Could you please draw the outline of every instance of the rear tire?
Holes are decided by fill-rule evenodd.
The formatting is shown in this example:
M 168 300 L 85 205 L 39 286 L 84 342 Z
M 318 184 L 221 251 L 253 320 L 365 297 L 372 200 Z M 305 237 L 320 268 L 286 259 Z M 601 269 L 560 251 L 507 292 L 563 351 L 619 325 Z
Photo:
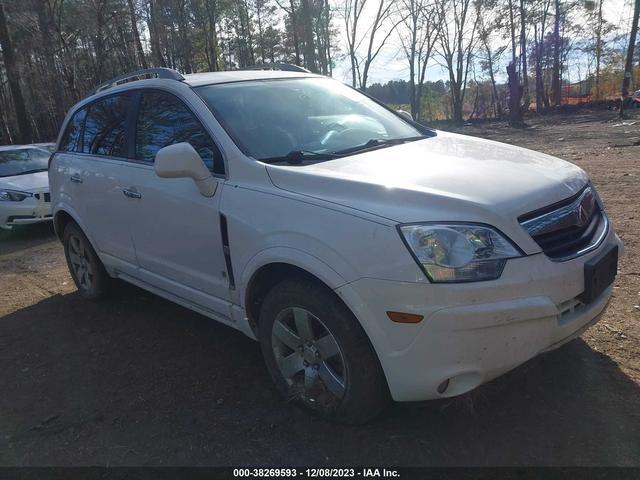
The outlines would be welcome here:
M 63 238 L 64 251 L 69 271 L 73 280 L 76 285 L 81 296 L 86 299 L 91 300 L 99 300 L 105 298 L 111 293 L 114 281 L 107 273 L 102 263 L 86 236 L 75 222 L 69 222 L 64 229 Z
M 334 293 L 325 286 L 306 279 L 290 279 L 277 284 L 267 295 L 260 310 L 259 325 L 259 338 L 267 367 L 279 391 L 291 402 L 328 420 L 349 424 L 362 424 L 379 415 L 390 402 L 389 390 L 380 364 L 367 336 L 358 321 Z

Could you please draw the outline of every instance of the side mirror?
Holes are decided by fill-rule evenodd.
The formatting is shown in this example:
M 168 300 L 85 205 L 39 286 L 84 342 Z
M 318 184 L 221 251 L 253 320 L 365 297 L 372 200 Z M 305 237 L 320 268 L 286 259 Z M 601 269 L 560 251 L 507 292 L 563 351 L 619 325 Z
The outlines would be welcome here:
M 166 178 L 192 178 L 202 195 L 207 197 L 211 197 L 215 194 L 217 187 L 217 182 L 195 149 L 187 142 L 173 144 L 162 148 L 156 153 L 154 166 L 155 172 L 159 177 Z
M 400 115 L 404 117 L 408 120 L 412 122 L 414 121 L 412 114 L 404 110 L 401 110 L 399 109 L 395 111 Z

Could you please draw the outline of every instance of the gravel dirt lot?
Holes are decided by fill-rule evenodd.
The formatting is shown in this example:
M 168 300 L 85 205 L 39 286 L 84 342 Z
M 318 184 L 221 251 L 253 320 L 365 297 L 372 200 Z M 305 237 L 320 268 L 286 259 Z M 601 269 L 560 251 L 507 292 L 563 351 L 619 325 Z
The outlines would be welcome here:
M 463 127 L 460 131 L 544 151 L 580 165 L 591 174 L 628 252 L 621 260 L 613 300 L 600 322 L 578 339 L 556 351 L 541 356 L 469 394 L 445 401 L 393 405 L 376 423 L 358 427 L 335 426 L 309 416 L 283 403 L 277 396 L 263 364 L 258 344 L 229 328 L 135 288 L 123 287 L 119 297 L 96 304 L 80 299 L 66 269 L 61 245 L 48 225 L 0 233 L 0 465 L 399 465 L 640 465 L 640 116 L 621 124 L 612 111 L 531 120 L 526 130 L 513 130 L 500 123 Z

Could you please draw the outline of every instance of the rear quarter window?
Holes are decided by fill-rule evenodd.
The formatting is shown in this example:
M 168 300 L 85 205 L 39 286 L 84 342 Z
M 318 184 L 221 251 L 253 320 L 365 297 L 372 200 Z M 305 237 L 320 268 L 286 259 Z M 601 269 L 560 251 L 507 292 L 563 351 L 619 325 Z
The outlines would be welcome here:
M 81 151 L 81 140 L 82 130 L 86 114 L 86 108 L 83 108 L 75 113 L 68 124 L 64 134 L 59 148 L 61 151 L 76 152 Z

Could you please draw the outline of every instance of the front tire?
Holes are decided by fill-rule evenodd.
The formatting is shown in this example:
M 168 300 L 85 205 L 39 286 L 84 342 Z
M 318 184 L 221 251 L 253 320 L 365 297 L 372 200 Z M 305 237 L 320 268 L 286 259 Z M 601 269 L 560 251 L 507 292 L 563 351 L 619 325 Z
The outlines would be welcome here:
M 74 222 L 69 222 L 64 230 L 63 239 L 64 251 L 69 271 L 81 296 L 89 300 L 99 300 L 105 298 L 110 294 L 113 284 L 113 280 L 108 274 L 99 258 L 87 238 L 78 225 Z
M 323 285 L 306 279 L 291 279 L 276 285 L 267 295 L 261 308 L 259 320 L 259 338 L 267 367 L 278 389 L 288 400 L 329 420 L 350 424 L 359 424 L 367 422 L 379 414 L 388 405 L 390 398 L 387 383 L 377 357 L 364 331 L 354 316 L 333 292 Z

